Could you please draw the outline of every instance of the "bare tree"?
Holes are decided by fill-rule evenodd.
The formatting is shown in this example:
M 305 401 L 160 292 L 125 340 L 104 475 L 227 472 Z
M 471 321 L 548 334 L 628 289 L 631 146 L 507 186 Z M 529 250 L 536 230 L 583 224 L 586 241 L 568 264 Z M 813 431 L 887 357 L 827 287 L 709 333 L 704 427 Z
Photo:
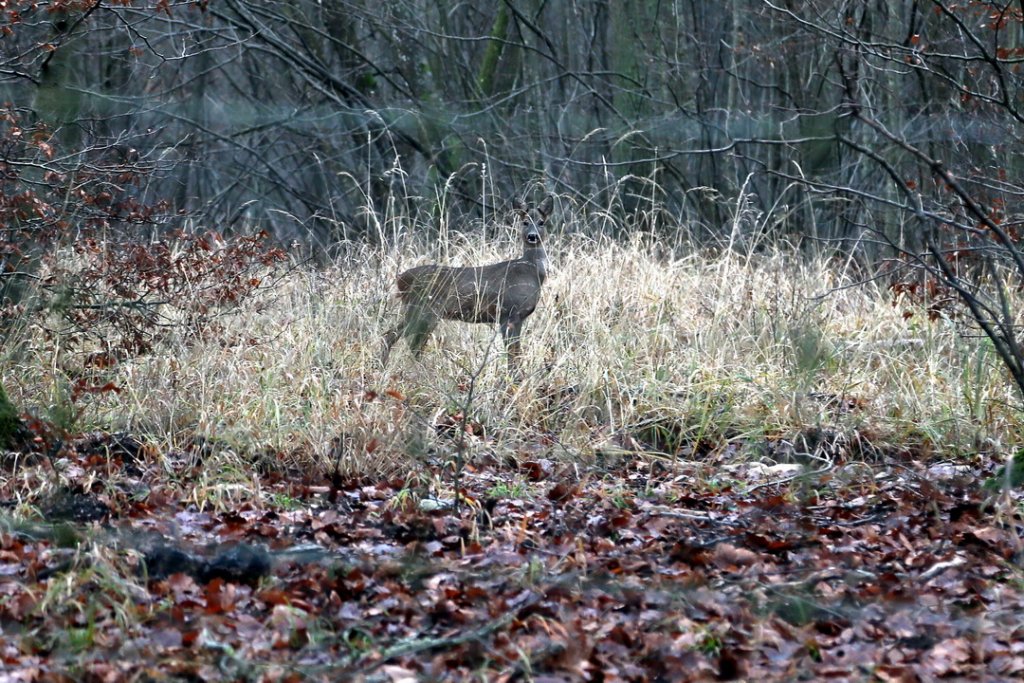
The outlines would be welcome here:
M 988 337 L 1024 399 L 1024 356 L 1018 340 L 1019 312 L 1013 309 L 1006 291 L 1024 280 L 1024 258 L 1020 252 L 1022 187 L 1019 172 L 1023 119 L 1021 110 L 1022 6 L 1013 2 L 950 3 L 934 0 L 925 9 L 922 3 L 808 3 L 798 11 L 783 3 L 765 2 L 780 21 L 832 54 L 832 65 L 824 72 L 823 85 L 832 102 L 832 125 L 813 138 L 834 145 L 839 162 L 833 175 L 780 169 L 770 173 L 804 186 L 841 209 L 846 232 L 876 257 L 892 259 L 894 292 L 927 304 L 932 315 L 958 316 L 958 307 Z

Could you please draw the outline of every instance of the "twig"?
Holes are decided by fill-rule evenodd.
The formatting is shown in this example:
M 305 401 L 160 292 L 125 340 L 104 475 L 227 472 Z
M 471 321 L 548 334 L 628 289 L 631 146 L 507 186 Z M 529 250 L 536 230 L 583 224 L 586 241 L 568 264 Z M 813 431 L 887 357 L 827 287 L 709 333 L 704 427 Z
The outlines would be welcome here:
M 515 619 L 521 610 L 531 606 L 540 600 L 542 596 L 538 595 L 518 606 L 518 609 L 508 611 L 500 617 L 472 631 L 441 638 L 424 638 L 403 642 L 388 648 L 379 653 L 371 653 L 364 656 L 361 661 L 354 662 L 340 671 L 345 674 L 368 674 L 394 658 L 441 648 L 447 648 L 478 640 L 505 627 Z M 373 662 L 365 661 L 372 657 L 378 657 Z
M 779 479 L 763 482 L 752 486 L 746 489 L 744 493 L 746 495 L 763 488 L 785 484 L 802 477 L 812 477 L 830 471 L 833 467 L 833 462 L 827 459 L 825 467 L 810 472 L 800 471 Z
M 919 580 L 923 582 L 928 581 L 949 569 L 958 567 L 963 565 L 967 562 L 964 557 L 958 556 L 950 560 L 937 563 L 919 576 Z

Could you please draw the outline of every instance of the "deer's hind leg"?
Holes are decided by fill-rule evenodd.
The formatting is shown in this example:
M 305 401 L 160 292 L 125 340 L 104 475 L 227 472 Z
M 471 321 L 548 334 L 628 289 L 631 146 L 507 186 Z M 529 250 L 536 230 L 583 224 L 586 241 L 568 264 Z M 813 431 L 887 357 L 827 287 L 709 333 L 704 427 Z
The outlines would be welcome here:
M 383 345 L 381 357 L 381 363 L 382 367 L 387 365 L 391 349 L 400 337 L 401 333 L 402 325 L 400 324 L 386 332 L 383 338 Z
M 415 303 L 407 306 L 405 310 L 402 333 L 415 357 L 419 357 L 431 333 L 437 326 L 439 319 L 435 312 L 427 306 Z
M 437 325 L 439 320 L 436 314 L 426 306 L 414 303 L 405 305 L 403 309 L 402 320 L 394 327 L 386 332 L 383 339 L 382 365 L 386 365 L 392 348 L 399 338 L 404 338 L 414 355 L 418 358 L 430 335 Z

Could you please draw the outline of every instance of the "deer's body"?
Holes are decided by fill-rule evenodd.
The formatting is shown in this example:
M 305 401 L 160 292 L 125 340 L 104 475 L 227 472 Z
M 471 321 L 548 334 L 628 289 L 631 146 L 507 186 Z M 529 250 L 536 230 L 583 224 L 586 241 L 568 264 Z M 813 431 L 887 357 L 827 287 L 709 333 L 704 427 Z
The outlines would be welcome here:
M 519 258 L 479 267 L 453 267 L 434 265 L 419 266 L 403 272 L 397 278 L 398 293 L 403 305 L 402 322 L 384 335 L 383 363 L 387 361 L 391 348 L 400 337 L 405 337 L 414 354 L 418 356 L 436 325 L 442 319 L 476 323 L 498 324 L 509 356 L 509 366 L 513 367 L 519 354 L 521 329 L 525 320 L 536 308 L 547 272 L 547 261 L 543 243 L 543 225 L 551 209 L 550 196 L 534 210 L 528 212 L 524 206 L 516 206 L 522 223 L 521 236 L 524 250 Z

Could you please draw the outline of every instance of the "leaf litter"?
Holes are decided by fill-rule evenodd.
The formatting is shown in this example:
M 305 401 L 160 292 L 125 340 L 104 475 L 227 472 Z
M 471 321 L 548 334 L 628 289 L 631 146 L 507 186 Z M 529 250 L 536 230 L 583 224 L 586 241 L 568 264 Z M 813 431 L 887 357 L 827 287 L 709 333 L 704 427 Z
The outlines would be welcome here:
M 1024 676 L 1024 591 L 1019 494 L 1003 491 L 997 499 L 979 485 L 983 467 L 970 473 L 906 461 L 874 464 L 861 482 L 846 481 L 819 467 L 804 477 L 786 468 L 778 482 L 765 481 L 766 467 L 751 467 L 716 478 L 692 464 L 637 457 L 588 471 L 544 460 L 466 466 L 458 496 L 424 486 L 423 472 L 416 479 L 320 481 L 270 472 L 260 479 L 261 494 L 226 505 L 198 506 L 187 457 L 172 484 L 149 447 L 136 459 L 108 447 L 113 438 L 92 435 L 64 448 L 58 460 L 25 464 L 4 480 L 0 556 L 0 681 L 155 680 L 393 681 L 486 679 L 495 681 L 858 680 L 1017 680 Z M 52 481 L 56 468 L 62 488 L 32 505 L 61 513 L 59 522 L 13 514 L 28 482 Z M 88 510 L 86 520 L 61 533 L 74 510 Z

